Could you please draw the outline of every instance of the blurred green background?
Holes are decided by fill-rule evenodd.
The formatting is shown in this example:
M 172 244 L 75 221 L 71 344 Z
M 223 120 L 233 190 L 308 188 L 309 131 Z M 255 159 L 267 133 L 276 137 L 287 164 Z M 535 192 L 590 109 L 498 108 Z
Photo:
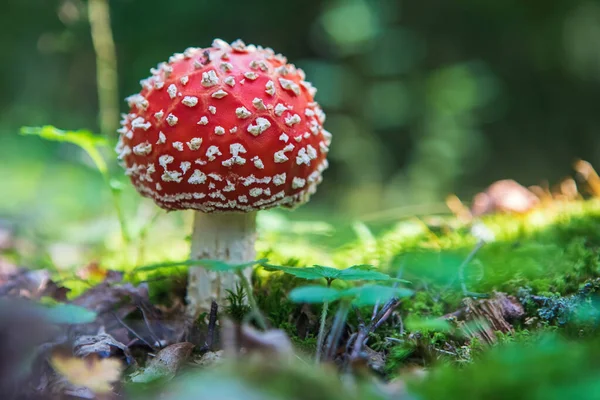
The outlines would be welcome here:
M 455 0 L 402 1 L 398 0 L 211 1 L 203 0 L 109 0 L 118 61 L 120 99 L 139 90 L 139 80 L 149 75 L 149 68 L 190 46 L 208 47 L 215 36 L 232 42 L 235 38 L 276 49 L 305 71 L 318 90 L 317 99 L 328 114 L 326 128 L 334 134 L 329 170 L 315 198 L 298 213 L 317 215 L 334 211 L 336 216 L 360 217 L 396 207 L 439 205 L 449 192 L 466 199 L 496 179 L 513 178 L 526 185 L 547 180 L 553 182 L 571 173 L 573 160 L 578 156 L 596 164 L 600 161 L 600 113 L 598 107 L 600 80 L 600 2 L 587 0 Z M 44 142 L 38 138 L 17 136 L 19 126 L 50 124 L 67 129 L 99 129 L 95 58 L 85 0 L 3 0 L 0 15 L 0 150 L 0 216 L 15 215 L 49 224 L 78 219 L 110 209 L 110 196 L 85 155 L 72 145 Z

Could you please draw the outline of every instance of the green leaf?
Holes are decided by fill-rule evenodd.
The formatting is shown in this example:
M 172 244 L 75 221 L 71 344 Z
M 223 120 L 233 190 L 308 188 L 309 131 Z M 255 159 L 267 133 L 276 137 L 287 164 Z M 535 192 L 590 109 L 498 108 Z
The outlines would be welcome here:
M 322 286 L 311 285 L 295 288 L 290 292 L 289 297 L 292 301 L 300 303 L 317 303 L 332 302 L 339 299 L 342 293 L 342 291 L 333 288 L 329 288 Z
M 353 303 L 357 306 L 361 306 L 374 305 L 378 303 L 384 303 L 393 298 L 400 298 L 409 297 L 414 293 L 411 290 L 403 288 L 399 288 L 377 285 L 365 285 L 359 287 L 347 289 L 342 292 L 342 296 L 348 298 L 354 298 Z
M 373 281 L 386 281 L 392 279 L 389 275 L 376 271 L 374 267 L 370 265 L 355 265 L 343 270 L 340 270 L 340 274 L 337 279 L 348 281 L 358 280 Z
M 450 331 L 452 328 L 450 324 L 447 320 L 434 318 L 426 319 L 417 318 L 413 318 L 409 317 L 405 322 L 405 326 L 408 331 L 416 331 L 427 332 L 431 331 L 446 332 Z
M 66 142 L 74 144 L 85 150 L 101 173 L 106 176 L 108 169 L 106 163 L 97 148 L 102 146 L 106 146 L 109 142 L 104 137 L 96 135 L 89 131 L 85 130 L 69 131 L 61 130 L 53 126 L 48 125 L 40 127 L 22 127 L 20 131 L 21 135 L 34 135 L 50 141 Z
M 189 260 L 168 262 L 152 264 L 138 267 L 134 269 L 134 272 L 148 272 L 166 268 L 170 268 L 186 266 L 200 266 L 210 270 L 219 272 L 232 271 L 248 268 L 257 264 L 261 264 L 267 261 L 267 259 L 262 259 L 241 264 L 236 265 L 227 263 L 219 260 L 200 259 L 198 260 Z
M 94 322 L 97 316 L 96 312 L 87 309 L 73 304 L 59 304 L 55 306 L 46 308 L 43 311 L 45 317 L 51 322 L 59 324 L 84 324 Z
M 22 127 L 20 131 L 21 135 L 35 135 L 47 140 L 72 143 L 83 147 L 87 145 L 95 147 L 100 146 L 105 146 L 109 143 L 104 137 L 94 134 L 87 130 L 68 131 L 62 130 L 50 125 L 39 127 Z
M 330 280 L 340 279 L 346 281 L 362 280 L 367 281 L 387 281 L 393 279 L 389 275 L 376 271 L 374 266 L 368 265 L 355 265 L 345 269 L 340 269 L 319 265 L 305 268 L 299 267 L 293 267 L 279 266 L 267 264 L 262 264 L 265 269 L 269 271 L 280 271 L 305 279 L 311 280 L 324 278 Z

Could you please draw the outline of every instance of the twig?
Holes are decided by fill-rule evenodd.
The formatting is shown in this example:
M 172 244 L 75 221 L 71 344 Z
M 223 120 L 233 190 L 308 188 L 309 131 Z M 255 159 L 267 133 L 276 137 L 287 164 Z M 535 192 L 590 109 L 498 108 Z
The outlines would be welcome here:
M 115 312 L 112 312 L 112 314 L 116 320 L 132 334 L 142 342 L 154 351 L 156 351 L 156 348 L 149 343 L 142 337 L 139 335 L 130 327 L 120 318 L 119 318 Z
M 373 326 L 370 332 L 374 331 L 380 327 L 389 317 L 392 313 L 395 308 L 399 305 L 401 301 L 399 299 L 395 299 L 395 302 L 390 305 L 386 311 L 381 317 Z
M 216 325 L 218 313 L 218 306 L 217 302 L 213 300 L 211 303 L 211 308 L 209 316 L 209 321 L 208 325 L 207 338 L 205 345 L 208 350 L 212 350 L 214 344 L 215 332 Z
M 141 311 L 144 322 L 153 340 L 157 343 L 159 348 L 162 348 L 161 342 L 159 338 L 155 333 L 151 326 L 144 310 L 143 305 L 139 304 L 138 307 Z

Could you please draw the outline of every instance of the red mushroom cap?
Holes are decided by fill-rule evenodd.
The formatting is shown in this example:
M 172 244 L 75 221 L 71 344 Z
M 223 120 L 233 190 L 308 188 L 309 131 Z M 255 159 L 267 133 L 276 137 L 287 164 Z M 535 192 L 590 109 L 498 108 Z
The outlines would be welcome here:
M 117 152 L 136 189 L 143 195 L 152 198 L 160 207 L 171 210 L 193 209 L 205 212 L 224 211 L 250 211 L 278 206 L 293 207 L 307 201 L 322 179 L 321 174 L 328 166 L 326 158 L 332 134 L 323 129 L 325 115 L 313 98 L 317 91 L 305 79 L 304 72 L 270 49 L 244 44 L 240 39 L 231 45 L 217 38 L 208 49 L 191 48 L 151 70 L 152 76 L 142 81 L 142 92 L 127 98 L 131 111 L 123 117 Z

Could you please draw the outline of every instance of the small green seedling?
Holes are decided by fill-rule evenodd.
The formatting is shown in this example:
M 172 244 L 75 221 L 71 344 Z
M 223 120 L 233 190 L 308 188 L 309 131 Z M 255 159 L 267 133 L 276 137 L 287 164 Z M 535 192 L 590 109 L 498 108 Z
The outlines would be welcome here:
M 241 285 L 246 293 L 252 312 L 254 318 L 258 325 L 263 329 L 267 329 L 267 325 L 266 321 L 258 308 L 252 289 L 250 282 L 243 273 L 245 269 L 258 264 L 263 264 L 267 262 L 267 258 L 240 264 L 229 264 L 223 261 L 207 259 L 200 259 L 198 260 L 187 260 L 175 262 L 167 262 L 148 265 L 135 268 L 132 272 L 146 272 L 153 271 L 165 268 L 170 268 L 184 266 L 201 266 L 209 270 L 216 272 L 234 272 L 238 277 Z
M 322 298 L 315 303 L 323 303 L 319 331 L 317 341 L 317 348 L 316 361 L 319 362 L 321 355 L 329 303 L 338 299 L 335 289 L 331 289 L 331 285 L 334 280 L 351 281 L 383 281 L 408 282 L 403 280 L 393 278 L 388 275 L 375 270 L 374 266 L 365 264 L 355 265 L 345 269 L 338 269 L 330 267 L 318 265 L 311 267 L 303 268 L 297 267 L 279 266 L 263 263 L 262 266 L 268 271 L 281 271 L 295 276 L 304 279 L 310 280 L 325 279 L 327 284 L 327 288 L 320 286 L 313 286 L 305 292 L 317 299 Z M 309 303 L 313 303 L 310 301 L 303 301 Z M 331 299 L 327 298 L 332 295 Z M 321 294 L 318 290 L 322 290 Z
M 123 239 L 125 243 L 129 243 L 131 239 L 124 215 L 120 203 L 120 193 L 122 189 L 120 182 L 112 179 L 110 175 L 107 163 L 101 154 L 99 148 L 105 147 L 109 144 L 107 138 L 94 134 L 87 130 L 78 130 L 74 131 L 68 130 L 62 130 L 50 125 L 39 127 L 22 127 L 20 131 L 21 135 L 31 135 L 38 136 L 46 140 L 53 141 L 70 143 L 76 145 L 82 149 L 87 153 L 102 176 L 105 182 L 110 189 L 113 199 L 113 203 L 119 222 Z

